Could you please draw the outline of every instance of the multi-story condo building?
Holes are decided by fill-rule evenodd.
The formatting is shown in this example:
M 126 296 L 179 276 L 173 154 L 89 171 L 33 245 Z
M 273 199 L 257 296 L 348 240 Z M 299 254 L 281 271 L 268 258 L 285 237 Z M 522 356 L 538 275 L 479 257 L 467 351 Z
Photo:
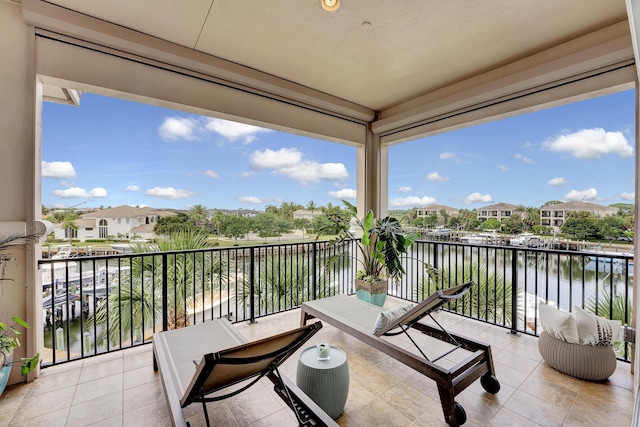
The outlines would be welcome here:
M 512 204 L 506 203 L 500 203 L 498 204 L 490 205 L 477 210 L 477 218 L 483 222 L 489 219 L 496 219 L 501 222 L 505 219 L 511 216 L 518 208 L 517 206 Z M 524 216 L 524 213 L 520 214 Z
M 436 215 L 439 221 L 442 220 L 443 215 L 442 214 L 443 212 L 450 216 L 457 216 L 459 213 L 459 209 L 443 205 L 436 204 L 432 204 L 424 207 L 417 208 L 416 210 L 418 218 L 427 217 L 432 215 Z
M 541 225 L 554 227 L 554 229 L 559 229 L 564 224 L 566 220 L 570 218 L 572 212 L 577 212 L 581 211 L 594 213 L 593 214 L 598 217 L 602 217 L 615 215 L 619 209 L 611 207 L 585 202 L 579 202 L 576 201 L 572 202 L 559 203 L 543 207 L 540 211 L 541 219 Z

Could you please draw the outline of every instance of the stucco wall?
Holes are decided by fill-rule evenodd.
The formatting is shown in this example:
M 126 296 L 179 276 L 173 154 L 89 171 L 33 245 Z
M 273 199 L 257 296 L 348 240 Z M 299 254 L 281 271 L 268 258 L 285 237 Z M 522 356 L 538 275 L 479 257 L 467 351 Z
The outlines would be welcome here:
M 5 226 L 10 222 L 23 223 L 22 230 L 30 231 L 30 227 L 34 225 L 36 197 L 39 205 L 39 177 L 35 170 L 35 164 L 39 162 L 39 149 L 37 155 L 35 140 L 36 94 L 34 56 L 34 30 L 24 24 L 20 4 L 3 1 L 0 5 L 0 51 L 2 55 L 0 62 L 0 84 L 2 88 L 2 102 L 0 108 L 0 179 L 3 184 L 0 193 L 0 226 L 6 236 L 8 228 Z M 11 322 L 11 317 L 17 315 L 28 321 L 38 329 L 37 316 L 34 309 L 35 270 L 34 248 L 20 245 L 11 248 L 9 254 L 12 258 L 5 272 L 5 277 L 13 280 L 0 280 L 0 321 L 7 323 Z M 36 346 L 36 335 L 32 330 L 21 339 L 22 347 L 16 350 L 16 357 L 24 357 L 27 353 L 34 354 Z M 24 380 L 19 374 L 19 367 L 15 365 L 10 378 L 10 384 Z

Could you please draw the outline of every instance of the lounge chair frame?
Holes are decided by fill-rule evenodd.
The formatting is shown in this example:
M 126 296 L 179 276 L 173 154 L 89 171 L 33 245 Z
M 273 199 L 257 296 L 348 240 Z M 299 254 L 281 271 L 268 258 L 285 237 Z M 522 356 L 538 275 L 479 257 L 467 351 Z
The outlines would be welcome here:
M 431 314 L 447 302 L 463 297 L 475 283 L 468 282 L 461 285 L 438 291 L 430 296 L 399 318 L 374 334 L 373 329 L 377 316 L 383 309 L 344 294 L 303 303 L 301 307 L 301 325 L 305 325 L 311 319 L 316 318 L 333 326 L 377 349 L 430 378 L 436 382 L 444 415 L 445 421 L 452 426 L 462 425 L 466 420 L 466 413 L 460 404 L 454 400 L 457 395 L 479 378 L 484 389 L 493 394 L 499 392 L 500 384 L 496 378 L 490 346 L 472 339 L 445 331 L 438 322 L 436 327 L 419 322 L 427 315 L 435 321 Z M 411 329 L 454 345 L 453 349 L 433 360 L 429 360 L 410 335 Z M 439 366 L 435 362 L 458 348 L 462 348 L 473 353 L 450 368 Z M 394 344 L 383 336 L 406 334 L 422 355 L 418 355 Z
M 210 322 L 177 330 L 155 333 L 153 342 L 154 370 L 159 370 L 173 426 L 188 426 L 181 410 L 194 402 L 202 404 L 204 414 L 208 427 L 210 423 L 206 403 L 232 397 L 244 391 L 266 376 L 272 381 L 276 393 L 293 410 L 300 425 L 325 426 L 338 427 L 334 421 L 291 381 L 279 372 L 278 367 L 322 327 L 320 321 L 290 331 L 259 340 L 250 342 L 225 319 L 220 319 Z M 222 392 L 228 388 L 236 385 L 227 393 L 211 396 L 215 392 Z M 192 355 L 197 357 L 189 361 L 184 359 Z M 187 386 L 184 378 L 190 378 Z M 188 348 L 192 344 L 194 348 Z

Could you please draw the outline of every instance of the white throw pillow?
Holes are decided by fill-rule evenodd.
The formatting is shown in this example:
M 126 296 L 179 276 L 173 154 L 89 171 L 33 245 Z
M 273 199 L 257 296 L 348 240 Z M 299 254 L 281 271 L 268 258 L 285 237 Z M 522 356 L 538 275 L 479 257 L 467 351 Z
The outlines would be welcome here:
M 593 314 L 577 306 L 574 306 L 575 317 L 580 343 L 584 345 L 605 346 L 610 346 L 618 338 L 621 327 L 621 321 L 615 320 L 610 320 Z
M 386 327 L 390 324 L 394 322 L 403 315 L 412 309 L 414 305 L 399 305 L 391 308 L 385 311 L 380 312 L 376 320 L 373 331 L 374 334 L 380 330 Z
M 542 328 L 550 335 L 558 339 L 566 342 L 575 344 L 579 343 L 579 336 L 575 319 L 572 313 L 561 310 L 550 306 L 543 302 L 539 302 L 539 317 Z

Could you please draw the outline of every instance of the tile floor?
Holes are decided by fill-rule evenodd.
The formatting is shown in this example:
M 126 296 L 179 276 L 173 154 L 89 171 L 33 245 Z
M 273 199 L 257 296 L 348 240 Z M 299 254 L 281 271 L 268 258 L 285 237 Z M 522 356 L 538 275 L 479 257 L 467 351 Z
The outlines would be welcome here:
M 468 418 L 465 426 L 630 426 L 634 398 L 632 388 L 633 378 L 628 364 L 621 363 L 613 376 L 604 383 L 585 382 L 557 372 L 542 361 L 537 349 L 536 338 L 528 336 L 512 336 L 503 329 L 446 313 L 437 313 L 439 322 L 447 329 L 491 344 L 501 391 L 495 395 L 487 394 L 477 381 L 458 396 L 457 400 L 465 408 Z M 170 426 L 159 375 L 152 370 L 152 345 L 145 345 L 136 348 L 45 369 L 35 382 L 9 387 L 0 399 L 0 425 L 21 426 Z M 372 426 L 445 426 L 435 383 L 422 375 L 326 324 L 316 337 L 326 338 L 334 345 L 342 348 L 348 353 L 351 382 L 346 408 L 337 421 L 343 427 Z M 273 392 L 270 381 L 264 381 L 236 397 L 211 404 L 209 412 L 214 426 L 296 426 L 294 415 Z M 299 310 L 261 318 L 256 324 L 239 323 L 235 325 L 248 339 L 255 339 L 298 326 Z M 204 418 L 200 406 L 184 409 L 185 416 L 193 427 L 204 426 Z M 284 363 L 282 370 L 290 378 L 295 380 L 296 356 Z M 425 342 L 425 348 L 436 351 L 435 346 Z M 443 364 L 450 363 L 456 356 L 451 356 Z

